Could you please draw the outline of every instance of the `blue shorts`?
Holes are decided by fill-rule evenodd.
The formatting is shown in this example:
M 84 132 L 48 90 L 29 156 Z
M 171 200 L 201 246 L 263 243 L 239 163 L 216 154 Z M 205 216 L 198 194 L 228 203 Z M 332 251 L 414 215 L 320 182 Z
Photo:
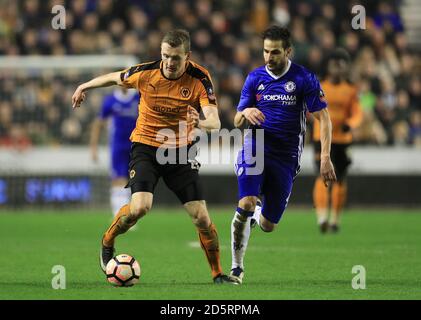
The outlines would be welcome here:
M 236 172 L 238 183 L 238 198 L 241 199 L 246 196 L 253 196 L 262 197 L 263 204 L 262 213 L 265 218 L 275 224 L 279 222 L 287 206 L 291 193 L 294 180 L 299 170 L 299 166 L 297 161 L 284 161 L 280 158 L 264 155 L 264 161 L 263 172 L 259 174 L 255 175 L 248 174 L 248 170 L 252 165 L 248 164 L 241 155 L 242 151 L 240 151 L 236 163 Z
M 124 178 L 128 178 L 129 173 L 130 151 L 130 146 L 129 144 L 128 148 L 121 148 L 123 147 L 115 148 L 111 148 L 111 179 Z

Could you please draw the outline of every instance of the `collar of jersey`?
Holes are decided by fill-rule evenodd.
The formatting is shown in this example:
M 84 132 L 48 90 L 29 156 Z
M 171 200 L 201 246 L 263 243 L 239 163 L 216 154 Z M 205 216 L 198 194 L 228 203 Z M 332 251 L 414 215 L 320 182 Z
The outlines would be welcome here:
M 173 79 L 170 79 L 166 77 L 164 73 L 162 67 L 163 63 L 162 59 L 160 65 L 160 70 L 161 74 L 166 80 L 173 81 L 179 80 L 182 76 L 183 77 L 187 70 L 191 65 L 190 61 L 187 61 L 187 65 L 184 72 L 177 78 Z
M 276 75 L 271 71 L 268 69 L 267 65 L 265 65 L 265 69 L 268 74 L 273 78 L 276 80 L 280 79 L 282 77 L 289 71 L 291 65 L 291 61 L 292 60 L 288 59 L 287 66 L 282 74 L 278 75 Z

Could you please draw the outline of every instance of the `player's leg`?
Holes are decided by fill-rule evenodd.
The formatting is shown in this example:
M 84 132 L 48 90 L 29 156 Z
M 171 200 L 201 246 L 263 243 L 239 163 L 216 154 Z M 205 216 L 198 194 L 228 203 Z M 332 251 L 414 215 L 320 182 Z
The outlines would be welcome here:
M 346 201 L 347 193 L 347 185 L 346 180 L 347 170 L 350 164 L 351 164 L 351 160 L 347 153 L 348 145 L 336 144 L 332 150 L 332 161 L 334 164 L 337 177 L 337 181 L 332 185 L 331 192 L 331 212 L 329 225 L 332 232 L 339 232 L 340 216 Z
M 334 183 L 332 187 L 332 199 L 331 210 L 330 227 L 333 232 L 337 232 L 339 229 L 340 219 L 340 215 L 343 209 L 344 205 L 346 201 L 347 191 L 347 185 L 346 180 L 341 180 Z
M 113 148 L 111 152 L 111 179 L 110 202 L 113 216 L 115 217 L 118 213 L 121 207 L 129 202 L 131 198 L 131 192 L 129 188 L 124 188 L 127 184 L 128 180 L 128 174 L 130 158 L 130 149 L 118 148 Z
M 287 207 L 292 190 L 294 180 L 297 173 L 296 164 L 290 164 L 277 160 L 266 160 L 265 169 L 265 175 L 262 188 L 262 192 L 264 196 L 264 199 L 260 217 L 260 228 L 265 232 L 273 232 L 281 219 Z
M 230 276 L 240 283 L 241 283 L 244 275 L 244 259 L 248 244 L 251 232 L 252 218 L 256 210 L 258 201 L 258 197 L 262 182 L 264 173 L 258 175 L 250 174 L 249 167 L 240 155 L 237 160 L 236 169 L 238 185 L 238 196 L 239 200 L 231 224 L 231 246 L 232 260 Z
M 110 226 L 104 234 L 103 241 L 103 245 L 107 247 L 113 247 L 115 238 L 119 235 L 124 233 L 130 229 L 141 218 L 149 211 L 152 206 L 153 200 L 153 193 L 149 192 L 137 192 L 132 195 L 130 203 L 122 206 Z
M 244 259 L 248 244 L 251 233 L 251 219 L 257 203 L 257 196 L 244 196 L 239 200 L 237 208 L 231 223 L 231 247 L 232 259 L 230 276 L 234 278 L 239 283 L 241 283 L 244 275 Z
M 221 265 L 220 258 L 219 241 L 216 227 L 211 220 L 204 200 L 195 200 L 186 202 L 183 205 L 191 218 L 194 225 L 196 226 L 201 247 L 204 252 L 211 270 L 211 274 L 214 282 L 218 283 L 227 282 L 224 275 Z
M 191 164 L 165 165 L 163 177 L 165 183 L 176 195 L 188 213 L 197 229 L 199 240 L 211 269 L 211 274 L 215 283 L 233 282 L 231 279 L 224 275 L 222 269 L 220 261 L 219 242 L 217 231 L 209 216 L 203 196 L 203 192 L 198 173 L 199 165 L 196 161 Z
M 313 191 L 313 201 L 316 212 L 317 222 L 322 233 L 326 233 L 328 229 L 329 195 L 329 190 L 324 184 L 323 180 L 320 176 L 320 162 L 321 146 L 320 142 L 315 142 L 314 146 L 315 166 L 317 177 L 314 184 Z
M 114 245 L 116 237 L 126 232 L 137 223 L 137 221 L 145 215 L 149 211 L 152 206 L 153 198 L 153 194 L 149 192 L 135 192 L 132 196 L 130 203 L 121 207 L 118 213 L 113 220 L 109 228 L 105 232 L 102 239 L 102 245 L 100 259 L 100 264 L 103 271 L 104 271 L 108 262 L 114 255 Z
M 155 160 L 155 152 L 148 146 L 140 144 L 134 144 L 131 154 L 130 170 L 130 174 L 128 186 L 131 190 L 132 195 L 130 203 L 122 206 L 110 226 L 103 235 L 100 259 L 101 268 L 104 270 L 107 263 L 113 256 L 115 238 L 119 235 L 124 233 L 137 223 L 136 222 L 150 210 L 153 200 L 153 194 L 155 187 L 160 175 Z

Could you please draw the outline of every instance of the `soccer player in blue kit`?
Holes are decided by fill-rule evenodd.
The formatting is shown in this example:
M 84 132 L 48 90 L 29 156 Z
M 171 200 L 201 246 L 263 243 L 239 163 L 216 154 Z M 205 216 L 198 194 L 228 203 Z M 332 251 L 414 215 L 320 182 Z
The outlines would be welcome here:
M 253 70 L 247 77 L 243 87 L 234 122 L 235 127 L 239 127 L 247 120 L 250 126 L 244 137 L 243 149 L 238 153 L 236 168 L 239 189 L 238 196 L 238 206 L 231 225 L 231 239 L 232 261 L 231 278 L 241 285 L 244 274 L 244 258 L 252 227 L 257 223 L 264 232 L 272 232 L 280 220 L 289 200 L 294 180 L 300 169 L 300 160 L 303 150 L 307 110 L 320 121 L 321 151 L 320 174 L 326 186 L 336 179 L 333 165 L 330 158 L 331 133 L 332 127 L 322 89 L 316 76 L 305 68 L 292 62 L 289 58 L 291 50 L 290 30 L 273 25 L 262 33 L 265 65 Z M 263 133 L 264 143 L 259 139 L 259 133 Z M 250 159 L 256 159 L 253 164 Z M 259 156 L 259 149 L 263 150 Z M 260 166 L 263 170 L 256 170 Z
M 101 109 L 97 117 L 92 124 L 90 141 L 92 160 L 98 162 L 98 144 L 100 137 L 101 131 L 107 122 L 109 118 L 112 118 L 109 128 L 109 140 L 111 164 L 111 181 L 110 200 L 112 212 L 114 216 L 118 213 L 119 209 L 129 201 L 131 196 L 130 189 L 125 188 L 128 181 L 128 175 L 130 158 L 131 142 L 129 139 L 131 133 L 135 127 L 138 113 L 139 94 L 134 90 L 130 90 L 123 88 L 116 88 L 112 93 L 104 97 Z

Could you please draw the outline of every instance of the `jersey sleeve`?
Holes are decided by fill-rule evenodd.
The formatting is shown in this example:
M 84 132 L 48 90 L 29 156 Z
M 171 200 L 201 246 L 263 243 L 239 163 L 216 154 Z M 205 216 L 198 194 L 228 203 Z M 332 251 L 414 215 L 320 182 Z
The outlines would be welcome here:
M 348 116 L 348 118 L 346 122 L 351 128 L 355 128 L 359 126 L 361 123 L 363 119 L 363 113 L 359 102 L 358 93 L 357 91 L 354 87 L 351 95 L 350 108 Z
M 136 65 L 121 71 L 120 76 L 120 78 L 122 82 L 123 87 L 139 89 L 139 86 L 141 74 L 140 69 L 140 65 Z
M 213 85 L 211 78 L 209 74 L 210 73 L 206 73 L 206 77 L 200 80 L 203 85 L 200 90 L 199 101 L 201 107 L 204 106 L 217 106 L 217 103 Z
M 254 79 L 251 75 L 248 75 L 246 79 L 242 89 L 239 103 L 237 107 L 237 111 L 242 111 L 248 107 L 254 106 L 256 102 L 255 100 L 255 96 Z
M 312 113 L 323 109 L 327 107 L 327 102 L 326 102 L 324 93 L 321 87 L 320 83 L 315 74 L 312 73 L 308 73 L 304 85 L 304 101 L 306 105 L 308 111 Z
M 105 119 L 112 115 L 112 102 L 109 96 L 108 96 L 103 100 L 101 108 L 98 115 L 99 118 L 104 120 Z

